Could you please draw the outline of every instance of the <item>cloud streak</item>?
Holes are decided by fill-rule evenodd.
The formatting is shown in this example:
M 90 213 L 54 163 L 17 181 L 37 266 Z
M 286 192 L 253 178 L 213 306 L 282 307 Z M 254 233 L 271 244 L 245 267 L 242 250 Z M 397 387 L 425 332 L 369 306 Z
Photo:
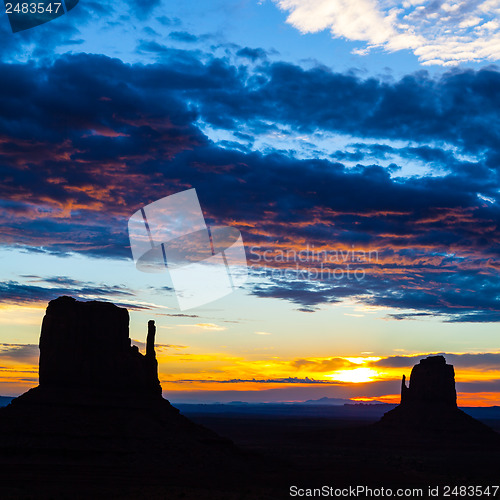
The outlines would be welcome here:
M 21 304 L 26 305 L 33 304 L 46 303 L 62 295 L 69 295 L 81 300 L 107 300 L 113 302 L 117 305 L 122 307 L 126 307 L 132 310 L 139 310 L 147 308 L 136 303 L 134 299 L 135 295 L 133 291 L 124 286 L 85 282 L 65 277 L 50 277 L 44 278 L 36 276 L 24 276 L 26 283 L 11 280 L 0 283 L 0 300 L 6 304 Z

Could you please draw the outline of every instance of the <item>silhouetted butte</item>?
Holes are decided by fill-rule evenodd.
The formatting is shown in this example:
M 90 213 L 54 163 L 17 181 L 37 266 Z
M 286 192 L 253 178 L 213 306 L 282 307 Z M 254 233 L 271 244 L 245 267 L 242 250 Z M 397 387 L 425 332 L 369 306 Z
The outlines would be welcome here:
M 442 355 L 424 358 L 412 369 L 408 388 L 404 374 L 402 380 L 400 405 L 385 414 L 377 425 L 381 429 L 397 431 L 403 431 L 402 437 L 418 434 L 426 436 L 431 439 L 439 438 L 456 440 L 457 445 L 469 441 L 484 438 L 498 441 L 499 435 L 488 427 L 465 413 L 457 407 L 457 398 L 455 386 L 455 376 L 453 366 L 448 364 Z
M 69 491 L 75 499 L 80 488 L 95 487 L 106 484 L 114 490 L 125 484 L 118 497 L 127 498 L 132 484 L 143 489 L 145 485 L 159 491 L 172 485 L 198 487 L 237 477 L 249 464 L 241 465 L 239 451 L 227 440 L 182 416 L 162 395 L 158 374 L 154 340 L 155 334 L 154 321 L 149 321 L 145 355 L 141 354 L 136 346 L 130 344 L 128 311 L 113 304 L 95 301 L 83 302 L 64 296 L 49 302 L 43 321 L 40 338 L 39 385 L 15 399 L 6 408 L 0 408 L 0 478 L 3 498 L 31 495 L 36 486 L 37 498 L 43 498 L 43 488 L 39 491 L 35 481 L 44 482 L 50 498 L 58 498 L 57 488 L 62 488 L 64 499 Z M 12 490 L 5 489 L 9 479 L 13 482 Z M 131 497 L 144 497 L 131 493 Z

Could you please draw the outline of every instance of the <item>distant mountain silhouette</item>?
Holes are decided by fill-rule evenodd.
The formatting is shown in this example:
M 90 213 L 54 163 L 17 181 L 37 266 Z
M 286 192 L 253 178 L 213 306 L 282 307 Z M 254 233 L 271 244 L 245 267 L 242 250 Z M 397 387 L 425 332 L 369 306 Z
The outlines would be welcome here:
M 373 400 L 369 401 L 358 401 L 350 399 L 340 398 L 335 398 L 323 397 L 316 400 L 309 400 L 299 403 L 293 403 L 296 404 L 321 405 L 331 405 L 335 406 L 350 405 L 383 405 L 387 404 L 380 401 Z
M 0 407 L 7 406 L 14 398 L 15 397 L 4 396 L 0 396 Z
M 211 484 L 220 477 L 222 469 L 227 481 L 238 478 L 248 465 L 231 442 L 184 417 L 162 397 L 154 345 L 155 326 L 153 321 L 149 321 L 145 356 L 132 344 L 129 335 L 129 316 L 126 309 L 104 302 L 81 302 L 69 297 L 61 297 L 50 302 L 43 320 L 40 341 L 39 385 L 15 399 L 0 411 L 0 489 L 6 487 L 6 478 L 17 481 L 11 497 L 31 497 L 32 492 L 21 489 L 35 479 L 50 483 L 52 488 L 63 488 L 63 498 L 76 498 L 78 490 L 70 497 L 64 487 L 71 490 L 74 482 L 87 487 L 111 483 L 115 495 L 101 496 L 127 498 L 128 489 L 117 494 L 116 487 L 133 481 L 139 484 L 176 485 Z M 34 497 L 44 499 L 42 487 Z M 9 498 L 8 492 L 1 490 L 0 497 Z M 95 491 L 83 497 L 95 498 Z M 118 475 L 120 481 L 112 481 L 113 475 Z M 51 491 L 50 498 L 59 497 Z M 138 494 L 132 498 L 147 498 Z
M 324 397 L 316 400 L 308 400 L 298 404 L 324 405 L 338 405 L 340 406 L 346 404 L 353 403 L 355 402 L 349 399 L 335 398 Z

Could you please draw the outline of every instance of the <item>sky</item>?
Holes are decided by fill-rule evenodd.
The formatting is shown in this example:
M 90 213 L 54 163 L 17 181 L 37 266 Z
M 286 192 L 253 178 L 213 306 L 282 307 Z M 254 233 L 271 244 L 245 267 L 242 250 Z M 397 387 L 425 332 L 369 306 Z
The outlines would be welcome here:
M 98 2 L 81 0 L 73 10 L 45 24 L 13 34 L 6 13 L 0 14 L 0 270 L 0 395 L 17 395 L 38 384 L 38 337 L 47 302 L 65 294 L 83 300 L 109 300 L 130 310 L 130 336 L 143 352 L 149 318 L 157 323 L 157 355 L 164 396 L 174 402 L 301 401 L 325 397 L 398 402 L 401 376 L 426 355 L 442 353 L 455 368 L 459 405 L 500 405 L 500 348 L 497 337 L 500 318 L 500 194 L 499 190 L 500 96 L 500 0 L 470 2 L 365 0 L 235 0 Z M 225 297 L 187 311 L 180 310 L 170 273 L 148 274 L 134 267 L 127 228 L 129 218 L 149 203 L 195 187 L 208 226 L 230 226 L 241 231 L 250 273 L 244 285 Z

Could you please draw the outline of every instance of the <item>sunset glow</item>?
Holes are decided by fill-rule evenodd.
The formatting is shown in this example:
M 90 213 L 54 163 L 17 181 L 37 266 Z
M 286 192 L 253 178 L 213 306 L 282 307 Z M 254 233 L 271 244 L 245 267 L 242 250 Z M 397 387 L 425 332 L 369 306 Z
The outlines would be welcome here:
M 384 8 L 358 16 L 356 5 L 336 24 L 334 10 L 322 17 L 321 2 L 281 1 L 211 2 L 117 2 L 112 9 L 96 8 L 92 2 L 57 20 L 21 33 L 11 33 L 6 17 L 0 27 L 3 43 L 0 58 L 0 168 L 0 263 L 0 395 L 16 395 L 37 384 L 38 342 L 45 309 L 50 301 L 61 295 L 112 302 L 129 310 L 131 341 L 143 352 L 148 320 L 156 320 L 158 366 L 165 396 L 178 401 L 307 401 L 326 397 L 344 400 L 398 402 L 402 375 L 410 377 L 412 367 L 429 354 L 443 354 L 454 367 L 459 404 L 500 405 L 500 355 L 498 339 L 500 316 L 500 195 L 498 189 L 498 138 L 492 124 L 500 123 L 496 89 L 500 88 L 500 71 L 494 65 L 498 31 L 493 12 L 473 5 L 474 19 L 458 18 L 468 9 L 438 14 L 445 5 L 407 6 L 394 17 Z M 182 311 L 169 265 L 159 273 L 141 273 L 133 260 L 128 222 L 132 215 L 164 198 L 194 189 L 208 227 L 229 226 L 240 232 L 247 258 L 248 280 L 223 298 Z M 193 282 L 207 287 L 210 300 L 216 283 L 193 274 Z M 417 38 L 402 33 L 405 16 L 411 16 Z M 180 225 L 186 214 L 173 211 L 165 224 Z M 367 14 L 370 22 L 355 36 Z M 489 50 L 476 52 L 474 43 Z
M 363 383 L 370 382 L 377 376 L 377 372 L 375 370 L 368 368 L 357 368 L 349 370 L 341 370 L 326 376 L 335 381 L 342 382 L 359 383 Z

